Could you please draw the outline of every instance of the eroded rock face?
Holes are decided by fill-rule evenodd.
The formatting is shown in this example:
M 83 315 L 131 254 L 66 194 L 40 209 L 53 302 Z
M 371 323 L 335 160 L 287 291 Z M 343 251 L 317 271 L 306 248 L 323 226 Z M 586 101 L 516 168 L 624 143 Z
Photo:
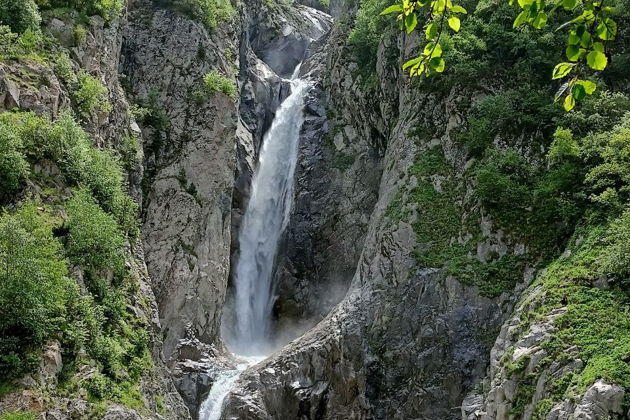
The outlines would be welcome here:
M 217 337 L 229 266 L 230 210 L 235 162 L 233 150 L 237 119 L 236 105 L 233 99 L 222 93 L 209 92 L 195 98 L 195 92 L 202 90 L 203 78 L 213 67 L 234 80 L 236 63 L 234 55 L 237 39 L 236 26 L 224 25 L 211 35 L 202 25 L 172 11 L 155 7 L 152 2 L 139 0 L 130 3 L 130 21 L 125 37 L 123 71 L 126 75 L 132 97 L 138 102 L 145 103 L 152 97 L 150 106 L 160 120 L 141 124 L 146 141 L 145 146 L 145 202 L 143 218 L 143 240 L 149 271 L 158 303 L 164 338 L 164 353 L 167 358 L 172 358 L 179 341 L 190 335 L 206 343 L 212 343 Z M 232 60 L 226 57 L 232 50 Z
M 385 210 L 402 184 L 400 180 L 412 164 L 420 146 L 408 139 L 407 133 L 415 123 L 413 106 L 423 102 L 413 95 L 401 100 L 404 110 L 397 119 L 393 112 L 397 107 L 386 104 L 364 108 L 339 119 L 349 122 L 334 145 L 336 151 L 343 150 L 358 133 L 370 132 L 368 145 L 353 145 L 373 152 L 363 154 L 346 178 L 355 181 L 353 187 L 342 189 L 345 194 L 365 181 L 371 157 L 384 153 L 378 196 L 368 226 L 360 257 L 349 291 L 341 303 L 316 326 L 266 361 L 248 371 L 241 377 L 227 403 L 225 418 L 399 418 L 440 419 L 458 418 L 460 405 L 465 394 L 485 373 L 485 359 L 490 346 L 487 336 L 492 336 L 500 325 L 509 305 L 506 299 L 490 299 L 481 296 L 475 288 L 465 286 L 452 278 L 442 279 L 439 270 L 418 268 L 413 256 L 416 240 L 411 226 L 403 221 L 392 225 L 384 216 Z M 342 72 L 339 89 L 349 101 L 352 89 L 358 88 Z M 397 122 L 391 132 L 383 127 L 382 135 L 374 129 L 389 118 Z M 352 207 L 361 196 L 349 193 L 348 208 L 354 209 L 353 217 L 362 214 Z M 434 140 L 445 148 L 451 145 L 449 137 Z M 302 197 L 298 186 L 295 211 L 300 211 Z M 315 180 L 301 180 L 302 185 L 317 185 Z M 334 267 L 343 257 L 325 261 Z M 384 87 L 380 94 L 387 98 L 388 88 Z M 303 147 L 310 147 L 308 138 Z M 368 213 L 372 210 L 358 206 Z M 301 174 L 309 172 L 306 166 Z M 333 66 L 332 72 L 340 70 Z

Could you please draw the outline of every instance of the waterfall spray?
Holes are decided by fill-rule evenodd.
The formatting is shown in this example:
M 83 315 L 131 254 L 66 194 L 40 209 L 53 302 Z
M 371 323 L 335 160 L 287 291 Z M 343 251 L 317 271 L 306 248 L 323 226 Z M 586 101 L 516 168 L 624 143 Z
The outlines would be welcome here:
M 274 302 L 275 288 L 273 281 L 273 267 L 281 235 L 288 222 L 293 196 L 293 180 L 298 154 L 298 141 L 303 119 L 304 98 L 309 88 L 308 82 L 295 78 L 299 72 L 299 65 L 291 81 L 292 92 L 279 107 L 272 125 L 264 137 L 257 170 L 253 179 L 250 199 L 244 216 L 239 238 L 240 249 L 235 278 L 235 312 L 237 324 L 232 348 L 236 353 L 250 355 L 270 352 L 269 334 L 271 314 Z

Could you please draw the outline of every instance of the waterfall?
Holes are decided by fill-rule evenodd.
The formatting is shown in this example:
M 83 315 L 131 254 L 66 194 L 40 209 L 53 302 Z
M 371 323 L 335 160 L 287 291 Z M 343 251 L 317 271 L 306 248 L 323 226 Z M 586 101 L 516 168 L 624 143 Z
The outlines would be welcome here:
M 273 267 L 281 234 L 288 224 L 292 200 L 294 174 L 297 161 L 299 136 L 303 121 L 304 98 L 310 87 L 309 82 L 297 78 L 301 66 L 297 65 L 291 80 L 291 93 L 278 108 L 272 125 L 264 137 L 259 159 L 259 164 L 253 179 L 251 196 L 244 216 L 239 238 L 240 250 L 235 279 L 235 312 L 237 323 L 234 337 L 227 337 L 232 351 L 237 354 L 237 369 L 220 371 L 214 379 L 213 385 L 199 412 L 199 420 L 217 420 L 221 417 L 224 401 L 234 383 L 246 368 L 264 359 L 271 350 L 269 339 L 270 318 L 274 301 Z
M 233 384 L 239 377 L 242 372 L 248 367 L 264 359 L 264 357 L 239 357 L 239 362 L 236 369 L 226 370 L 219 373 L 215 379 L 212 387 L 207 397 L 201 406 L 199 412 L 199 420 L 219 420 L 221 416 L 223 407 L 223 403 Z
M 288 222 L 293 196 L 293 180 L 298 154 L 298 141 L 303 119 L 304 98 L 309 88 L 309 82 L 297 78 L 300 66 L 298 65 L 291 80 L 291 93 L 282 103 L 277 111 L 272 125 L 264 137 L 259 159 L 259 164 L 253 179 L 250 199 L 241 226 L 239 239 L 240 249 L 235 276 L 235 305 L 236 329 L 231 345 L 233 351 L 240 354 L 252 355 L 268 353 L 271 349 L 269 341 L 270 319 L 274 302 L 275 288 L 273 281 L 273 270 L 280 237 Z

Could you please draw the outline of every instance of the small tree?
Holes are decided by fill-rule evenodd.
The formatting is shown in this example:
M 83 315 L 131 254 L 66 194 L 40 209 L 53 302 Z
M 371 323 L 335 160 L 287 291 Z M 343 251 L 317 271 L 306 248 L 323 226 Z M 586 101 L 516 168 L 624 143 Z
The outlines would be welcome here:
M 21 33 L 29 29 L 36 31 L 40 29 L 41 19 L 38 8 L 34 0 L 0 0 L 0 22 L 11 27 L 12 31 L 17 33 Z
M 37 361 L 40 346 L 61 328 L 65 314 L 65 290 L 69 283 L 66 264 L 62 257 L 61 244 L 53 237 L 51 225 L 39 215 L 35 204 L 27 204 L 14 215 L 3 214 L 0 218 L 0 309 L 0 377 L 11 377 L 30 370 Z

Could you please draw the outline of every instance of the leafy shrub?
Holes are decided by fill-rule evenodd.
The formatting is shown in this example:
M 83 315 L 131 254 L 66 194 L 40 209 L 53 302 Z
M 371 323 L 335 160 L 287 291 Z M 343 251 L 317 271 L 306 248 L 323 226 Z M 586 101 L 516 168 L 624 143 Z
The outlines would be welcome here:
M 120 147 L 120 154 L 123 162 L 126 169 L 131 170 L 133 167 L 141 162 L 143 157 L 142 147 L 139 139 L 135 136 L 125 136 L 122 140 Z
M 62 257 L 62 246 L 53 236 L 51 223 L 41 216 L 34 204 L 26 204 L 13 215 L 5 214 L 0 217 L 0 305 L 3 309 L 0 313 L 0 374 L 7 377 L 17 376 L 31 369 L 38 359 L 38 351 L 40 346 L 61 328 L 65 316 L 64 303 L 68 283 L 66 265 Z
M 158 3 L 163 6 L 166 6 L 185 14 L 204 23 L 210 29 L 214 28 L 221 22 L 229 20 L 235 13 L 234 8 L 229 0 L 158 0 Z
M 628 114 L 624 123 L 607 132 L 589 135 L 582 140 L 582 156 L 588 168 L 585 178 L 585 184 L 592 200 L 615 215 L 620 213 L 624 204 L 630 197 L 630 114 Z
M 124 174 L 118 157 L 112 150 L 100 150 L 92 146 L 88 135 L 68 113 L 63 113 L 53 124 L 46 117 L 38 117 L 31 113 L 0 113 L 0 150 L 6 149 L 7 153 L 0 158 L 0 182 L 19 187 L 19 179 L 23 179 L 28 173 L 28 167 L 25 158 L 31 157 L 35 159 L 47 158 L 53 160 L 59 167 L 70 184 L 87 187 L 104 210 L 114 215 L 124 232 L 132 238 L 137 237 L 138 231 L 136 218 L 138 209 L 136 204 L 125 192 Z M 8 168 L 3 171 L 3 163 L 6 159 Z
M 88 191 L 80 189 L 67 204 L 68 218 L 67 224 L 68 234 L 66 238 L 66 250 L 71 262 L 86 269 L 94 279 L 98 277 L 101 272 L 108 270 L 116 274 L 122 273 L 124 268 L 123 247 L 124 239 L 115 219 L 100 208 Z M 90 290 L 100 295 L 93 284 Z
M 234 99 L 236 95 L 236 86 L 232 81 L 215 70 L 213 70 L 204 76 L 204 92 L 207 94 L 218 92 L 222 93 Z
M 97 112 L 108 112 L 112 109 L 108 99 L 108 90 L 100 81 L 84 71 L 79 71 L 78 76 L 78 89 L 73 92 L 73 96 L 76 101 L 80 111 L 84 116 L 88 117 Z
M 107 21 L 110 21 L 120 16 L 124 8 L 125 2 L 124 0 L 50 0 L 46 2 L 46 7 L 59 8 L 67 8 L 74 9 L 82 13 L 89 15 L 99 15 Z
M 23 181 L 29 175 L 29 166 L 26 160 L 23 147 L 23 143 L 18 129 L 8 118 L 0 118 L 0 200 L 9 198 L 19 189 Z
M 500 223 L 504 225 L 519 225 L 531 200 L 531 185 L 532 169 L 524 157 L 514 150 L 510 150 L 503 152 L 493 152 L 476 171 L 477 185 L 477 193 L 484 204 Z
M 56 73 L 65 83 L 70 84 L 76 83 L 77 81 L 76 75 L 73 69 L 71 61 L 69 57 L 66 53 L 61 53 L 55 58 L 54 67 Z
M 23 33 L 19 35 L 11 31 L 9 27 L 4 25 L 0 25 L 0 57 L 14 59 L 27 58 L 31 58 L 39 60 L 43 60 L 42 51 L 42 46 L 44 42 L 42 33 L 38 30 L 26 29 Z
M 19 411 L 17 412 L 7 412 L 0 414 L 0 420 L 36 420 L 36 417 L 37 418 L 35 414 L 29 411 Z
M 390 25 L 391 21 L 385 17 L 379 15 L 379 13 L 392 3 L 388 0 L 363 0 L 357 14 L 353 30 L 349 33 L 348 43 L 351 47 L 351 51 L 357 62 L 360 71 L 364 74 L 369 74 L 374 72 L 376 67 L 377 47 L 385 29 Z
M 77 44 L 81 44 L 86 40 L 87 36 L 87 32 L 86 28 L 82 25 L 79 24 L 75 26 L 73 30 L 73 34 L 75 41 Z
M 22 33 L 27 30 L 30 29 L 34 31 L 38 31 L 41 23 L 41 17 L 37 6 L 34 0 L 0 0 L 0 23 L 10 26 L 12 31 L 18 33 Z

